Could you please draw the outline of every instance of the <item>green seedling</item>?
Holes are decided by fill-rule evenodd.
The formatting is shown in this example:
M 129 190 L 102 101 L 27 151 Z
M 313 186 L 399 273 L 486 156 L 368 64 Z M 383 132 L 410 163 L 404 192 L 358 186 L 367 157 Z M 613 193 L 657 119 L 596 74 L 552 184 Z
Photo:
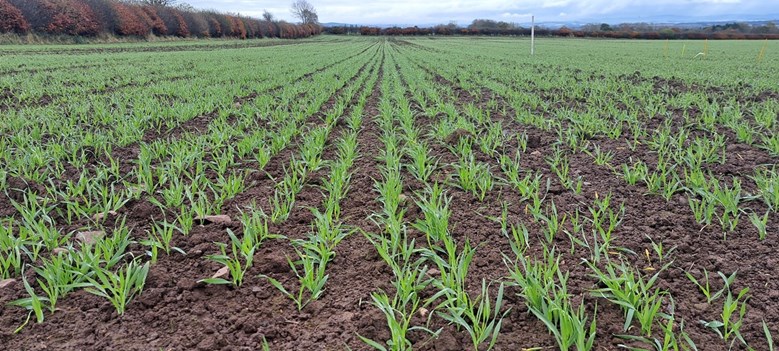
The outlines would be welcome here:
M 208 255 L 207 259 L 215 262 L 227 267 L 230 280 L 219 277 L 206 278 L 198 281 L 209 284 L 231 284 L 238 287 L 242 285 L 246 273 L 253 264 L 254 254 L 259 245 L 254 236 L 245 234 L 239 239 L 228 227 L 227 232 L 230 239 L 230 255 L 227 251 L 228 244 L 217 242 L 215 243 L 220 250 L 219 254 Z
M 88 283 L 79 286 L 85 286 L 85 291 L 109 300 L 116 310 L 117 314 L 123 315 L 126 310 L 127 305 L 136 296 L 142 293 L 149 270 L 149 261 L 142 265 L 134 259 L 123 268 L 116 271 L 95 267 L 94 271 L 94 278 L 90 276 L 85 277 Z
M 685 274 L 691 282 L 692 282 L 696 285 L 706 298 L 707 303 L 711 303 L 721 297 L 724 292 L 729 289 L 729 288 L 735 279 L 737 271 L 733 273 L 729 276 L 727 276 L 721 272 L 716 273 L 722 278 L 724 284 L 723 288 L 717 291 L 712 291 L 712 288 L 710 284 L 709 273 L 705 268 L 704 270 L 704 277 L 702 281 L 700 281 L 694 277 L 691 273 L 685 271 Z

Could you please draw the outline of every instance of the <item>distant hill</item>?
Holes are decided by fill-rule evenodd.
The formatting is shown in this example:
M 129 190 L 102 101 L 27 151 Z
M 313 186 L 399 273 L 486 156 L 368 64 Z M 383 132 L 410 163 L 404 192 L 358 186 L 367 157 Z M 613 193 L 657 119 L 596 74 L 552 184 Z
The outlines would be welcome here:
M 324 27 L 344 27 L 353 26 L 353 24 L 343 23 L 332 22 L 328 22 L 326 23 L 322 23 L 320 24 Z
M 662 23 L 652 23 L 659 26 L 672 26 L 684 28 L 691 28 L 710 27 L 716 25 L 723 25 L 728 23 L 732 23 L 736 22 L 741 23 L 746 23 L 752 26 L 761 26 L 771 22 L 779 25 L 779 20 L 764 20 L 754 21 L 732 20 L 727 20 L 723 21 L 713 21 L 691 22 L 684 22 L 678 23 L 674 22 Z
M 576 29 L 588 24 L 595 23 L 607 23 L 611 25 L 615 25 L 623 23 L 647 23 L 661 27 L 698 28 L 737 22 L 742 23 L 747 23 L 753 26 L 759 26 L 764 25 L 769 22 L 773 22 L 779 25 L 779 14 L 773 15 L 747 15 L 727 17 L 700 19 L 677 16 L 661 16 L 635 20 L 613 20 L 571 21 L 541 21 L 536 23 L 537 26 L 541 26 L 553 29 L 559 28 L 564 26 L 572 29 Z M 417 26 L 421 28 L 433 27 L 438 24 L 429 23 L 419 24 L 376 24 L 370 23 L 360 24 L 348 23 L 328 22 L 321 25 L 325 27 L 333 27 L 366 26 L 383 28 L 398 27 L 410 27 Z M 518 25 L 525 27 L 529 27 L 531 23 L 518 23 Z M 467 27 L 468 24 L 460 24 L 461 27 Z M 767 20 L 764 18 L 775 18 L 771 20 Z

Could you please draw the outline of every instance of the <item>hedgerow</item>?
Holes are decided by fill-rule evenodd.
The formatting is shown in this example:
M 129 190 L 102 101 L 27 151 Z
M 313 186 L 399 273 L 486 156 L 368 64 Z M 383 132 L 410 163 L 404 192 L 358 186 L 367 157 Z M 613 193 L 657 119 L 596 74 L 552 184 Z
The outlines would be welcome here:
M 116 0 L 0 0 L 0 33 L 23 33 L 32 32 L 58 35 L 95 36 L 101 34 L 108 34 L 123 36 L 147 37 L 151 35 L 161 36 L 231 38 L 243 39 L 268 37 L 299 38 L 320 34 L 322 30 L 318 25 L 300 25 L 283 22 L 273 22 L 256 19 L 235 14 L 228 14 L 211 11 L 199 11 L 187 6 L 171 7 L 146 5 Z

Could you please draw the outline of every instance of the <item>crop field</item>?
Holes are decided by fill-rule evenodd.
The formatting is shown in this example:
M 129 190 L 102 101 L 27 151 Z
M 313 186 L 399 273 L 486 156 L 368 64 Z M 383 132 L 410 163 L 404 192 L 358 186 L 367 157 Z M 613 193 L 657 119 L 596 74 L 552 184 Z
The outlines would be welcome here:
M 0 47 L 0 348 L 10 350 L 445 350 L 773 350 L 779 326 L 779 48 L 774 41 L 644 41 L 540 39 L 532 57 L 528 38 L 358 38 L 326 36 L 302 40 L 217 41 L 76 46 Z

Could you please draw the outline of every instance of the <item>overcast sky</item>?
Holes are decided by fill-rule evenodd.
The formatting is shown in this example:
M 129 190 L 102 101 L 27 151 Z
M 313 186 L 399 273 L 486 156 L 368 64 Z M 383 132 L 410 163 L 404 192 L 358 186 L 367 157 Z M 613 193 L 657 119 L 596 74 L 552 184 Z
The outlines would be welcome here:
M 779 15 L 779 1 L 775 0 L 557 0 L 378 0 L 308 0 L 317 9 L 321 23 L 334 22 L 356 24 L 396 24 L 401 25 L 446 23 L 452 20 L 464 26 L 476 18 L 485 18 L 520 23 L 529 23 L 531 13 L 541 22 L 628 22 L 679 20 L 728 20 L 751 19 L 776 19 Z M 180 0 L 198 8 L 234 12 L 257 17 L 266 9 L 278 18 L 293 21 L 289 9 L 290 0 Z

